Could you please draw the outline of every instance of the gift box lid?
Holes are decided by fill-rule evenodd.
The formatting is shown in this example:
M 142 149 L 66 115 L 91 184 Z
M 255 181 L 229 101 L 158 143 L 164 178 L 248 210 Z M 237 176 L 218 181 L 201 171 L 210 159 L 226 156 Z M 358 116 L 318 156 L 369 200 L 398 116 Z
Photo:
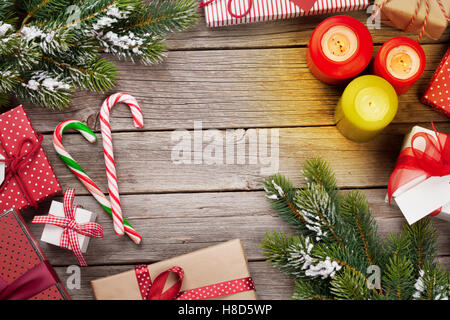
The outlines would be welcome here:
M 48 261 L 42 250 L 23 219 L 15 210 L 12 209 L 0 214 L 0 279 L 9 284 L 16 280 L 29 270 L 44 261 L 49 267 Z M 32 300 L 66 300 L 71 298 L 56 274 L 53 269 L 49 268 L 49 272 L 55 280 L 56 283 L 28 299 Z
M 242 278 L 250 276 L 245 252 L 240 239 L 235 239 L 213 246 L 149 265 L 148 267 L 152 281 L 161 273 L 172 267 L 177 266 L 183 268 L 185 273 L 181 290 L 183 291 L 223 282 Z M 95 297 L 99 300 L 142 300 L 134 269 L 133 270 L 95 280 L 91 282 Z M 255 291 L 252 290 L 221 297 L 221 299 L 252 300 L 257 298 Z

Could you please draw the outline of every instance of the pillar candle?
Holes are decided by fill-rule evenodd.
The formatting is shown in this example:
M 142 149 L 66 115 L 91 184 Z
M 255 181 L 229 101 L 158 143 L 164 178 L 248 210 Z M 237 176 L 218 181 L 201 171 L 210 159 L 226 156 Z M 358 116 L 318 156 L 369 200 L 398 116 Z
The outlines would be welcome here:
M 357 78 L 350 82 L 339 101 L 335 113 L 335 118 L 337 127 L 344 136 L 351 140 L 358 142 L 364 142 L 373 138 L 383 130 L 395 117 L 398 107 L 398 97 L 392 85 L 384 79 L 380 77 L 372 75 L 365 75 Z
M 373 43 L 372 38 L 367 28 L 360 22 L 354 18 L 347 16 L 335 16 L 324 20 L 313 32 L 308 45 L 306 57 L 308 66 L 315 77 L 324 82 L 330 84 L 339 84 L 345 82 L 361 73 L 367 66 L 372 58 L 373 50 Z
M 377 55 L 374 62 L 374 73 L 390 82 L 395 89 L 398 95 L 406 93 L 422 74 L 425 68 L 426 60 L 425 54 L 418 42 L 406 37 L 397 37 L 389 40 L 382 46 Z

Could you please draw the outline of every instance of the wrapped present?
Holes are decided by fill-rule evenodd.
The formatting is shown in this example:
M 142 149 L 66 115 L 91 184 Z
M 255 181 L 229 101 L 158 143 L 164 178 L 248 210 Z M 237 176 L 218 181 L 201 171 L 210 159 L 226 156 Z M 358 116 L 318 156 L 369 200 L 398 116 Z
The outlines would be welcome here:
M 42 135 L 36 134 L 26 113 L 22 106 L 20 106 L 0 115 L 0 153 L 4 159 L 0 161 L 5 164 L 5 169 L 4 180 L 0 187 L 0 213 L 11 208 L 13 208 L 19 212 L 30 207 L 37 208 L 39 203 L 57 194 L 61 191 L 61 187 L 41 145 L 43 140 Z
M 375 0 L 375 4 L 380 8 L 382 23 L 392 26 L 405 31 L 419 34 L 419 38 L 423 35 L 436 40 L 438 40 L 447 27 L 448 23 L 448 18 L 450 11 L 450 0 Z
M 428 215 L 432 215 L 450 222 L 450 136 L 442 133 L 417 126 L 415 126 L 405 138 L 403 145 L 394 170 L 390 177 L 388 185 L 388 197 L 389 201 L 393 198 L 410 225 Z
M 429 86 L 421 100 L 423 103 L 428 105 L 432 107 L 437 111 L 446 116 L 450 118 L 450 95 L 449 91 L 450 85 L 450 47 L 441 62 L 432 78 Z
M 233 240 L 177 257 L 149 265 L 136 266 L 134 270 L 92 281 L 92 285 L 95 297 L 100 300 L 188 300 L 215 299 L 256 300 L 254 285 L 249 273 L 246 256 L 240 240 Z M 172 272 L 176 277 L 168 277 Z M 163 292 L 164 287 L 169 288 Z
M 88 266 L 82 254 L 86 252 L 90 237 L 103 238 L 103 229 L 101 225 L 94 222 L 96 218 L 96 214 L 73 205 L 75 194 L 75 189 L 67 189 L 64 194 L 63 203 L 55 201 L 53 201 L 49 210 L 49 214 L 45 216 L 38 216 L 34 217 L 32 223 L 46 224 L 40 240 L 73 251 L 78 261 L 81 266 Z
M 369 0 L 326 1 L 328 0 L 203 0 L 200 6 L 205 8 L 205 14 L 206 22 L 208 27 L 216 27 L 247 23 L 284 19 L 301 16 L 322 14 L 334 12 L 340 12 L 365 9 L 369 4 Z
M 0 300 L 65 300 L 70 299 L 70 297 L 53 269 L 21 216 L 14 210 L 12 209 L 0 214 Z

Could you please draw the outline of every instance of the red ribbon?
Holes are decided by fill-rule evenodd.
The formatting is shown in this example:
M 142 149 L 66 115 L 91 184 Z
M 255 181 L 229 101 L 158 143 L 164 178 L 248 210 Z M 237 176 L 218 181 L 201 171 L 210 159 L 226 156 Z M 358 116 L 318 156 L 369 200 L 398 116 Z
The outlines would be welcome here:
M 7 282 L 0 278 L 0 300 L 26 300 L 54 285 L 58 282 L 57 277 L 51 267 L 47 262 L 43 261 L 27 271 L 21 276 L 9 284 Z
M 249 13 L 252 8 L 253 4 L 253 0 L 248 0 L 248 6 L 244 13 L 243 13 L 239 15 L 233 12 L 232 7 L 233 0 L 228 0 L 227 7 L 227 9 L 230 15 L 235 18 L 242 18 L 249 14 Z M 217 0 L 208 0 L 200 3 L 199 6 L 201 8 L 206 6 L 216 1 Z
M 427 180 L 430 176 L 439 177 L 450 175 L 450 140 L 448 135 L 437 132 L 433 126 L 437 139 L 428 133 L 423 132 L 419 132 L 414 135 L 411 140 L 411 146 L 404 149 L 401 153 L 398 159 L 394 170 L 390 177 L 388 185 L 388 196 L 390 201 L 396 190 L 402 186 L 420 177 L 425 176 Z M 414 143 L 419 137 L 425 140 L 425 148 L 423 151 L 414 147 Z M 431 215 L 436 215 L 440 213 L 440 209 L 430 214 Z
M 245 12 L 239 15 L 233 12 L 232 7 L 233 0 L 228 0 L 227 7 L 227 9 L 230 15 L 235 18 L 242 18 L 249 14 L 253 6 L 253 4 L 254 0 L 248 0 L 248 6 Z M 293 3 L 302 9 L 306 12 L 309 12 L 312 8 L 317 0 L 291 0 Z M 208 0 L 200 3 L 199 6 L 201 8 L 206 6 L 216 1 L 217 0 Z
M 29 204 L 36 210 L 39 206 L 28 189 L 25 182 L 20 174 L 25 166 L 29 165 L 30 161 L 34 158 L 40 149 L 42 145 L 43 138 L 42 134 L 38 134 L 38 139 L 37 143 L 34 139 L 28 138 L 24 138 L 21 142 L 18 149 L 18 153 L 8 157 L 5 147 L 5 143 L 2 136 L 0 136 L 0 143 L 5 151 L 5 159 L 0 159 L 0 162 L 5 162 L 6 166 L 5 179 L 3 183 L 0 187 L 0 193 L 4 191 L 7 186 L 12 178 L 16 177 L 16 182 L 19 188 Z M 28 144 L 31 148 L 26 149 Z
M 184 275 L 184 271 L 181 267 L 175 266 L 163 272 L 157 276 L 153 282 L 152 282 L 147 265 L 137 265 L 135 268 L 135 272 L 141 295 L 143 300 L 201 300 L 220 297 L 246 291 L 254 290 L 255 288 L 254 283 L 251 277 L 242 278 L 202 287 L 184 291 L 180 291 Z M 178 279 L 174 285 L 165 291 L 164 288 L 170 273 L 175 273 Z
M 73 251 L 81 267 L 82 266 L 88 266 L 81 250 L 78 237 L 78 234 L 90 237 L 99 238 L 103 238 L 103 229 L 101 225 L 95 222 L 81 223 L 77 223 L 75 219 L 75 214 L 78 207 L 73 205 L 75 194 L 75 189 L 67 189 L 64 194 L 63 203 L 65 217 L 58 217 L 50 214 L 45 216 L 37 216 L 33 218 L 32 223 L 49 224 L 63 228 L 64 230 L 61 236 L 60 247 Z

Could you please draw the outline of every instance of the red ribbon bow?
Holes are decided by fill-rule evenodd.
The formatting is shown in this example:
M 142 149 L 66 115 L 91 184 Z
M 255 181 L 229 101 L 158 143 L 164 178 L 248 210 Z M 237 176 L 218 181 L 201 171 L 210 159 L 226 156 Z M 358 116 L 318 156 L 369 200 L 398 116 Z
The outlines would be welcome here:
M 28 165 L 36 155 L 40 149 L 42 144 L 43 138 L 42 134 L 38 134 L 38 142 L 30 138 L 24 138 L 21 142 L 17 153 L 9 157 L 6 153 L 6 148 L 5 151 L 5 159 L 0 159 L 0 162 L 5 162 L 6 166 L 5 178 L 3 183 L 0 187 L 0 194 L 4 190 L 9 183 L 12 178 L 15 177 L 17 185 L 28 202 L 35 210 L 39 206 L 27 188 L 25 183 L 22 178 L 20 174 L 24 168 L 24 167 Z M 0 143 L 3 147 L 7 144 L 4 143 L 3 137 L 0 136 Z M 27 148 L 27 145 L 31 146 L 31 148 Z
M 424 175 L 427 179 L 433 176 L 440 177 L 450 175 L 450 140 L 448 135 L 442 133 L 438 133 L 433 125 L 436 137 L 424 132 L 419 132 L 414 135 L 411 140 L 411 146 L 404 149 L 401 153 L 398 159 L 394 170 L 390 177 L 388 185 L 388 196 L 390 201 L 396 189 Z M 425 150 L 420 150 L 416 148 L 414 142 L 421 137 L 425 142 Z M 430 214 L 435 215 L 440 214 L 440 209 Z
M 152 283 L 147 265 L 137 265 L 135 268 L 135 272 L 141 295 L 143 300 L 200 300 L 214 298 L 251 290 L 255 289 L 254 283 L 251 277 L 242 278 L 202 287 L 184 291 L 180 291 L 184 275 L 184 271 L 181 267 L 175 266 L 159 274 Z M 176 274 L 178 279 L 174 285 L 165 291 L 163 291 L 170 273 Z
M 60 247 L 73 251 L 81 267 L 82 266 L 88 266 L 81 251 L 78 236 L 78 234 L 90 237 L 99 238 L 103 238 L 103 229 L 101 225 L 95 222 L 81 223 L 77 223 L 75 219 L 75 214 L 78 207 L 73 205 L 75 194 L 75 189 L 67 189 L 64 194 L 63 203 L 65 217 L 58 217 L 50 214 L 45 216 L 37 216 L 33 218 L 32 223 L 49 224 L 63 228 L 64 230 L 61 236 Z
M 248 6 L 244 13 L 243 13 L 239 15 L 233 12 L 232 8 L 233 0 L 228 0 L 227 7 L 227 9 L 230 15 L 235 18 L 242 18 L 249 14 L 253 6 L 253 4 L 254 0 L 248 0 Z M 289 0 L 291 1 L 296 5 L 302 9 L 303 11 L 308 12 L 311 10 L 317 0 Z M 199 8 L 204 7 L 216 1 L 217 0 L 208 0 L 199 4 Z
M 227 7 L 227 9 L 230 15 L 235 18 L 242 18 L 249 14 L 249 13 L 252 8 L 253 4 L 253 0 L 248 0 L 248 6 L 244 13 L 243 13 L 239 15 L 233 12 L 232 7 L 233 0 L 228 0 Z M 201 2 L 199 5 L 200 9 L 202 7 L 204 7 L 216 1 L 217 0 L 208 0 L 205 2 Z

